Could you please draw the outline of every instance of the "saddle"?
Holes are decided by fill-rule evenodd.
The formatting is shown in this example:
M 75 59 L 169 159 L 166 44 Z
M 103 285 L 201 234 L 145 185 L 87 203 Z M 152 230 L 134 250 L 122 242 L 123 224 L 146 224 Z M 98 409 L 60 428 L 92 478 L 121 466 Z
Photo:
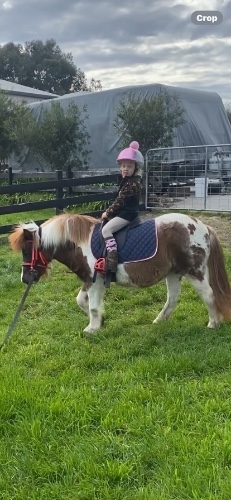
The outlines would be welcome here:
M 98 258 L 94 266 L 93 284 L 95 282 L 98 271 L 104 278 L 104 283 L 107 289 L 110 287 L 110 283 L 116 281 L 116 277 L 114 273 L 107 269 L 107 258 L 106 260 L 107 253 L 105 241 L 102 235 L 102 228 L 107 222 L 107 220 L 103 220 L 101 224 L 100 236 L 101 249 L 100 250 L 101 257 Z M 126 241 L 128 231 L 136 227 L 141 224 L 141 220 L 139 214 L 136 218 L 123 228 L 113 234 L 117 244 L 118 254 L 124 246 Z

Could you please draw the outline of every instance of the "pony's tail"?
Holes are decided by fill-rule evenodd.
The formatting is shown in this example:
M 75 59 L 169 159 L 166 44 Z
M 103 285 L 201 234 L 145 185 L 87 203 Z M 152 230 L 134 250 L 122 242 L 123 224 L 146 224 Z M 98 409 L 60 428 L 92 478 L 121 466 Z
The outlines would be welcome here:
M 211 227 L 207 226 L 208 227 L 210 242 L 210 253 L 208 261 L 209 277 L 210 285 L 213 291 L 217 308 L 222 315 L 225 320 L 231 320 L 231 289 L 228 276 L 225 265 L 225 260 L 222 248 L 218 238 L 215 232 Z

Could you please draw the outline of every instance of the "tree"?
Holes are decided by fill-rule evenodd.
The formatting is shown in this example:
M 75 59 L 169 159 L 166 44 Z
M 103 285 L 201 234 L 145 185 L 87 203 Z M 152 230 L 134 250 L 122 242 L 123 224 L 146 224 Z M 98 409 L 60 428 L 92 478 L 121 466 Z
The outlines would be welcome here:
M 76 72 L 76 76 L 74 77 L 70 92 L 86 91 L 90 92 L 102 90 L 102 86 L 100 80 L 91 79 L 89 84 L 88 85 L 86 77 L 83 71 L 78 68 Z
M 25 58 L 23 52 L 23 48 L 21 44 L 16 45 L 12 42 L 11 42 L 1 47 L 0 45 L 0 77 L 1 79 L 18 83 L 23 79 L 23 75 L 25 66 L 24 60 Z
M 174 95 L 170 96 L 166 91 L 153 97 L 141 99 L 131 93 L 128 97 L 122 100 L 117 110 L 117 114 L 114 125 L 120 138 L 120 147 L 127 147 L 132 140 L 137 140 L 140 145 L 140 149 L 143 155 L 151 148 L 169 147 L 173 145 L 174 129 L 184 123 L 183 114 L 183 108 L 181 108 L 178 97 Z
M 23 104 L 12 101 L 6 92 L 0 90 L 0 162 L 4 163 L 7 162 L 9 156 L 14 153 L 19 156 L 25 143 L 27 136 L 33 125 L 34 120 L 28 108 Z
M 81 90 L 88 91 L 98 90 L 102 88 L 100 81 L 92 79 L 88 85 L 86 77 L 83 71 L 76 67 L 73 61 L 73 57 L 71 53 L 64 54 L 54 39 L 48 39 L 45 43 L 41 40 L 33 40 L 25 43 L 25 46 L 20 44 L 16 45 L 12 42 L 6 44 L 0 47 L 0 78 L 44 91 L 61 95 L 72 92 L 77 92 Z
M 27 137 L 26 145 L 29 149 L 31 154 L 38 162 L 42 168 L 47 167 L 53 170 L 61 170 L 70 167 L 79 170 L 88 168 L 88 159 L 90 150 L 88 149 L 90 138 L 85 126 L 84 122 L 87 117 L 85 113 L 84 119 L 77 105 L 73 103 L 69 104 L 66 110 L 61 107 L 60 103 L 55 101 L 51 101 L 50 109 L 45 109 L 42 118 L 42 122 L 34 121 L 33 125 Z M 85 107 L 83 112 L 86 113 Z

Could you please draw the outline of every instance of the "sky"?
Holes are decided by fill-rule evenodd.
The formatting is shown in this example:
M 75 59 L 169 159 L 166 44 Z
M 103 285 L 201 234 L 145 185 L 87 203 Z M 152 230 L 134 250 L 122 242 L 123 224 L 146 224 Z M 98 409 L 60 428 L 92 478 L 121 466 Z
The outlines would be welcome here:
M 54 38 L 62 51 L 71 53 L 76 66 L 85 72 L 88 82 L 92 78 L 100 80 L 104 89 L 134 85 L 156 83 L 217 92 L 221 97 L 226 107 L 231 107 L 231 0 L 149 0 L 9 0 L 0 0 L 0 45 L 10 42 L 19 43 L 39 39 L 45 42 L 47 39 Z M 192 24 L 191 14 L 196 11 L 220 11 L 224 20 L 219 24 Z

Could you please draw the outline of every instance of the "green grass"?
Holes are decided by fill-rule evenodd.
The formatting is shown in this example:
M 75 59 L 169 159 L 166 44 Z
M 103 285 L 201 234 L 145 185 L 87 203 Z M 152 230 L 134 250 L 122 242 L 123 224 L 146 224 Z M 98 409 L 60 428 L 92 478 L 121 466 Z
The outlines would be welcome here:
M 180 302 L 174 316 L 169 322 L 153 325 L 152 321 L 162 308 L 166 295 L 165 283 L 146 290 L 133 290 L 112 286 L 106 293 L 105 327 L 94 338 L 81 333 L 87 324 L 87 317 L 76 307 L 75 299 L 80 283 L 61 264 L 55 263 L 48 279 L 33 286 L 11 338 L 0 354 L 0 499 L 5 500 L 193 500 L 230 500 L 231 482 L 231 367 L 230 349 L 231 333 L 230 324 L 224 324 L 217 330 L 206 329 L 207 313 L 201 301 L 188 283 L 184 282 Z M 0 336 L 4 337 L 25 289 L 20 280 L 21 256 L 12 253 L 6 245 L 0 245 L 0 289 L 1 293 L 0 324 Z M 226 252 L 227 264 L 231 271 L 231 256 Z

